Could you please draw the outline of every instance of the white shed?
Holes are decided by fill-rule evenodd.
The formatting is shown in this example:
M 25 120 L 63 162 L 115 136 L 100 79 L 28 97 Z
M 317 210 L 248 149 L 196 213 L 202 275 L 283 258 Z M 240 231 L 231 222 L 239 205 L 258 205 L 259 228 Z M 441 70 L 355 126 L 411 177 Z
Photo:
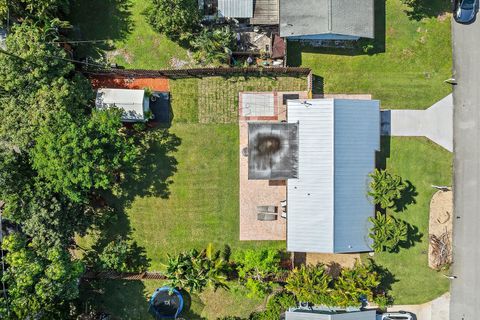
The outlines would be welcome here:
M 146 121 L 146 113 L 150 111 L 149 101 L 149 97 L 145 95 L 145 90 L 131 89 L 114 89 L 106 88 L 104 89 L 98 89 L 96 97 L 96 107 L 99 109 L 104 109 L 113 107 L 117 107 L 123 111 L 122 120 L 124 122 L 142 122 Z

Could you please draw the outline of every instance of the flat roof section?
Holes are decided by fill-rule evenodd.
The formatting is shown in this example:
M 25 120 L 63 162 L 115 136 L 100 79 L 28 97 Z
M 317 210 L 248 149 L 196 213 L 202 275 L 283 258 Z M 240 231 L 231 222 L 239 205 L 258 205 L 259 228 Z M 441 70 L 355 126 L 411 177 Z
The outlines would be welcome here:
M 290 123 L 256 123 L 250 122 L 248 125 L 248 157 L 249 179 L 254 180 L 284 180 L 298 177 L 298 125 Z

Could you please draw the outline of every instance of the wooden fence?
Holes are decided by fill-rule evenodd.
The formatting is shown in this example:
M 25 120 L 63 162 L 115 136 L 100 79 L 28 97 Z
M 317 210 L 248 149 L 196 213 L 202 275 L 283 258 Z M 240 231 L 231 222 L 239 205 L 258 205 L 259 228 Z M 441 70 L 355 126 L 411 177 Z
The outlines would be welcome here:
M 152 78 L 167 78 L 171 79 L 186 78 L 198 78 L 218 76 L 224 76 L 224 77 L 241 75 L 248 76 L 309 76 L 311 73 L 311 69 L 307 68 L 293 67 L 266 67 L 262 68 L 256 67 L 251 67 L 243 68 L 239 67 L 225 68 L 220 67 L 218 68 L 206 68 L 184 69 L 147 70 L 139 69 L 118 69 L 114 68 L 110 69 L 87 69 L 83 70 L 84 73 L 92 75 L 105 76 L 130 77 L 131 78 L 139 77 Z

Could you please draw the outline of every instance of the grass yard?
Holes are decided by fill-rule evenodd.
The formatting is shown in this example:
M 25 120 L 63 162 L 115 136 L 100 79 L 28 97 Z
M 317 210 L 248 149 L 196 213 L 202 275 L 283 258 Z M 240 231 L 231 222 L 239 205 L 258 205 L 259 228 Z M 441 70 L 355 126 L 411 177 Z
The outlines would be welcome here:
M 392 138 L 390 144 L 384 140 L 382 144 L 383 157 L 386 157 L 386 168 L 399 175 L 406 181 L 410 181 L 416 189 L 415 203 L 408 206 L 404 212 L 392 213 L 397 217 L 406 221 L 413 226 L 418 228 L 418 232 L 422 235 L 419 241 L 409 248 L 403 248 L 397 253 L 387 253 L 375 254 L 375 259 L 377 263 L 385 267 L 394 274 L 396 281 L 391 288 L 396 304 L 420 304 L 431 300 L 448 291 L 449 283 L 442 273 L 431 270 L 428 266 L 428 228 L 429 206 L 431 198 L 436 190 L 430 185 L 452 185 L 452 154 L 424 138 Z
M 109 40 L 107 41 L 84 45 L 76 52 L 96 58 L 104 51 L 109 62 L 115 62 L 127 68 L 160 69 L 171 67 L 171 59 L 190 61 L 185 49 L 154 31 L 146 21 L 142 13 L 146 7 L 149 1 L 135 0 L 83 0 L 73 2 L 69 19 L 73 24 L 74 39 L 83 40 Z
M 111 280 L 102 280 L 89 284 L 83 284 L 81 292 L 83 301 L 98 307 L 98 310 L 103 310 L 112 315 L 114 319 L 129 320 L 137 320 L 154 319 L 148 312 L 148 300 L 155 289 L 163 286 L 163 281 L 133 281 Z M 247 317 L 252 311 L 263 307 L 264 303 L 264 299 L 251 299 L 246 297 L 246 291 L 239 285 L 232 283 L 230 287 L 230 292 L 220 289 L 215 292 L 209 289 L 199 295 L 184 295 L 186 309 L 182 312 L 181 317 L 189 320 L 210 319 L 216 319 L 223 316 L 232 316 Z
M 442 15 L 438 18 L 434 13 L 440 13 L 442 8 L 449 8 L 449 1 L 443 0 L 433 0 L 428 3 L 428 7 L 440 7 L 437 12 L 432 12 L 420 21 L 411 19 L 406 12 L 407 7 L 403 5 L 400 0 L 377 0 L 376 5 L 376 49 L 380 53 L 368 55 L 361 51 L 338 50 L 332 54 L 327 50 L 307 47 L 302 47 L 294 42 L 289 42 L 289 64 L 312 68 L 314 74 L 322 78 L 316 91 L 322 91 L 326 93 L 372 93 L 373 98 L 381 100 L 383 108 L 425 109 L 451 92 L 451 88 L 442 81 L 451 77 L 452 71 L 451 28 L 450 15 Z

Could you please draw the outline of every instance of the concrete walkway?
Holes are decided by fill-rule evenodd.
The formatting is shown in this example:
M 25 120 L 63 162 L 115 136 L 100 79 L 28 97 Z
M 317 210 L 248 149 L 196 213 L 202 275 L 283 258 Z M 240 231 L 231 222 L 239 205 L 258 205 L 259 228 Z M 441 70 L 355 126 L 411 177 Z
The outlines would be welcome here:
M 435 104 L 427 110 L 394 110 L 382 111 L 382 134 L 394 136 L 423 136 L 428 138 L 453 153 L 453 100 L 451 94 L 446 97 Z
M 419 305 L 396 305 L 390 308 L 388 308 L 388 312 L 399 311 L 405 311 L 410 312 L 416 315 L 416 320 L 449 320 L 450 293 L 446 293 L 438 298 L 432 301 Z

